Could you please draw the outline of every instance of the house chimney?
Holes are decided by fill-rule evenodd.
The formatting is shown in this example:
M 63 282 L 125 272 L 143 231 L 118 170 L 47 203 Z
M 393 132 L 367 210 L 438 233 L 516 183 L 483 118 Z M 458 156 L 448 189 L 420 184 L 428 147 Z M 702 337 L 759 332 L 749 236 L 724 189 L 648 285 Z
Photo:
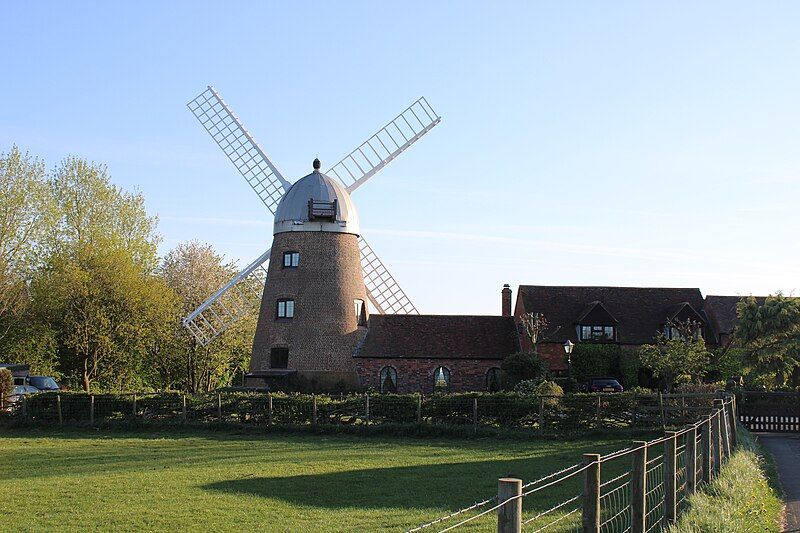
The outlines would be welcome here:
M 512 292 L 508 284 L 504 284 L 503 288 L 501 292 L 502 312 L 502 316 L 512 316 L 511 305 L 512 296 Z

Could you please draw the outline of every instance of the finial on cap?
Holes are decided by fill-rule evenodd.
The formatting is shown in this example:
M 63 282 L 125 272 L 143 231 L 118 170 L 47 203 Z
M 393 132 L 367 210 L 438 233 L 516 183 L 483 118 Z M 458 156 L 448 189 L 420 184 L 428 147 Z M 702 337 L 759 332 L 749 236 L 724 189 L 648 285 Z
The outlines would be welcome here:
M 321 165 L 321 163 L 319 159 L 317 158 L 315 158 L 313 162 L 313 169 L 317 171 L 320 169 Z

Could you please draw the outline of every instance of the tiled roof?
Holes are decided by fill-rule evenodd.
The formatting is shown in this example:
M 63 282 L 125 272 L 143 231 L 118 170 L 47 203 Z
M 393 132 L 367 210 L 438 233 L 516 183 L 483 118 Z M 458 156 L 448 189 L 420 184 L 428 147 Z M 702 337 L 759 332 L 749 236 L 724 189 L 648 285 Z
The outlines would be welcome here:
M 525 312 L 542 312 L 550 324 L 549 332 L 545 338 L 545 342 L 563 342 L 567 340 L 577 341 L 575 326 L 580 316 L 585 313 L 588 305 L 594 302 L 600 302 L 610 315 L 617 320 L 617 342 L 624 344 L 643 344 L 653 342 L 655 335 L 662 330 L 670 315 L 686 302 L 707 321 L 703 310 L 704 300 L 698 288 L 647 288 L 625 287 L 561 286 L 532 286 L 524 285 L 519 287 L 517 298 L 521 300 Z M 715 339 L 712 331 L 705 331 L 707 340 Z
M 494 316 L 442 315 L 374 315 L 369 316 L 368 332 L 362 345 L 354 356 L 359 357 L 382 358 L 447 358 L 470 359 L 501 359 L 510 354 L 519 351 L 518 337 L 513 317 Z

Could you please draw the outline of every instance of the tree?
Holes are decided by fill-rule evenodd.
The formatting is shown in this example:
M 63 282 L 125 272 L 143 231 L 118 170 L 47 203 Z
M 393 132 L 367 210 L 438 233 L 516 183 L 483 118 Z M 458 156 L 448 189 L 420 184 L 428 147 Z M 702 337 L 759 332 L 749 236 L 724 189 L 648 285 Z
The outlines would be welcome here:
M 752 366 L 755 372 L 770 378 L 775 386 L 780 387 L 785 385 L 789 376 L 800 363 L 800 299 L 787 297 L 779 293 L 773 296 L 768 296 L 761 306 L 753 296 L 739 302 L 736 310 L 740 321 L 734 334 L 745 350 L 744 357 L 745 361 Z
M 45 167 L 40 161 L 20 152 L 14 145 L 8 154 L 0 153 L 0 341 L 20 323 L 23 316 L 28 310 L 30 300 L 27 287 L 32 271 L 37 267 L 41 258 L 41 241 L 50 221 L 49 199 Z
M 208 390 L 230 384 L 235 374 L 242 372 L 246 369 L 251 353 L 257 310 L 250 309 L 219 337 L 206 346 L 202 346 L 181 324 L 180 320 L 198 307 L 216 290 L 236 275 L 235 265 L 225 263 L 223 257 L 215 253 L 212 247 L 192 241 L 178 245 L 165 256 L 161 269 L 164 282 L 177 294 L 179 315 L 174 321 L 175 350 L 158 360 L 164 379 L 177 380 L 179 373 L 183 375 L 182 384 L 189 391 Z M 259 294 L 264 287 L 252 287 Z
M 547 374 L 547 367 L 545 363 L 538 354 L 529 352 L 520 352 L 505 357 L 501 363 L 502 382 L 505 389 L 512 390 L 520 381 L 535 380 L 541 380 Z
M 95 382 L 108 389 L 140 386 L 147 369 L 144 357 L 153 342 L 154 326 L 165 319 L 164 311 L 170 293 L 156 274 L 158 236 L 155 232 L 156 219 L 147 215 L 142 195 L 126 192 L 111 184 L 106 167 L 71 157 L 64 160 L 51 177 L 50 186 L 54 218 L 42 243 L 46 256 L 43 267 L 34 278 L 31 285 L 38 316 L 55 332 L 60 366 L 68 378 L 79 381 L 84 390 L 89 390 Z
M 701 335 L 699 335 L 699 324 L 690 320 L 683 322 L 677 321 L 672 323 L 670 330 L 676 333 L 670 338 L 659 332 L 655 344 L 641 346 L 639 356 L 642 365 L 652 370 L 654 375 L 662 380 L 665 390 L 670 391 L 675 383 L 677 377 L 681 375 L 689 375 L 694 381 L 699 381 L 708 365 L 710 354 Z
M 527 336 L 531 343 L 533 353 L 538 353 L 538 346 L 544 337 L 549 325 L 549 323 L 543 313 L 526 313 L 521 316 L 521 322 Z

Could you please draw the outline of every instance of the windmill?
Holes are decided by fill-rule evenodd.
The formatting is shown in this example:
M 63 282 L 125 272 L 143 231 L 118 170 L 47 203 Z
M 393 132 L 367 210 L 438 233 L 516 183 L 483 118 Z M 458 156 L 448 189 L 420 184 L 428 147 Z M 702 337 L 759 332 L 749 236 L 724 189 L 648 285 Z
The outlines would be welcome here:
M 311 180 L 332 191 L 335 196 L 326 206 L 334 211 L 329 221 L 314 209 L 325 209 L 326 203 L 313 198 L 293 199 L 295 209 L 299 201 L 308 202 L 308 216 L 302 216 L 308 224 L 318 218 L 320 227 L 334 227 L 338 222 L 339 232 L 348 231 L 357 239 L 357 253 L 360 258 L 359 280 L 363 275 L 363 283 L 367 298 L 378 312 L 384 314 L 419 314 L 416 308 L 380 259 L 360 233 L 354 207 L 350 205 L 350 221 L 338 220 L 349 203 L 349 194 L 363 185 L 379 171 L 438 124 L 442 120 L 422 96 L 323 174 L 319 170 L 319 162 L 315 160 L 314 173 L 297 181 L 295 185 Z M 238 170 L 274 216 L 287 192 L 293 191 L 295 197 L 302 195 L 281 173 L 215 89 L 209 85 L 206 90 L 189 102 L 187 106 Z M 277 256 L 271 247 L 211 296 L 182 321 L 201 345 L 207 345 L 244 315 L 250 312 L 269 291 L 268 268 L 272 268 Z M 287 219 L 279 222 L 287 232 L 304 223 Z M 287 368 L 279 353 L 268 367 L 273 368 Z M 257 342 L 261 323 L 266 315 L 265 307 L 263 302 L 256 337 Z M 288 266 L 292 267 L 292 257 L 288 256 Z M 282 312 L 287 313 L 285 301 Z

